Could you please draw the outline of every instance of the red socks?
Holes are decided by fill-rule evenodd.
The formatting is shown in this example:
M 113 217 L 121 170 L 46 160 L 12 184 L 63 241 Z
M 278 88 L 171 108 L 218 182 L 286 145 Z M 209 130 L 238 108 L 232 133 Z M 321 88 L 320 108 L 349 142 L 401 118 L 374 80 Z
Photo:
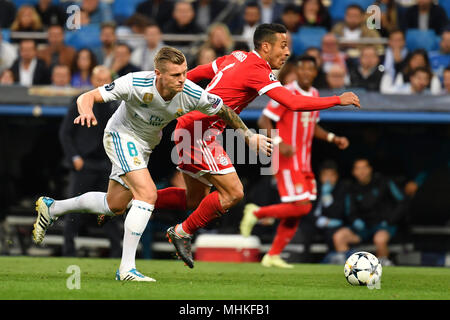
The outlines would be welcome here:
M 268 253 L 270 255 L 279 255 L 283 250 L 287 244 L 291 241 L 295 234 L 299 225 L 300 219 L 296 218 L 289 218 L 280 220 L 274 240 L 273 240 L 271 248 Z
M 309 213 L 312 208 L 312 204 L 310 203 L 305 204 L 287 203 L 281 203 L 279 204 L 261 207 L 259 210 L 254 213 L 258 219 L 267 217 L 271 217 L 279 219 L 292 218 L 298 218 L 305 215 Z
M 219 194 L 216 190 L 208 195 L 203 199 L 198 207 L 182 224 L 182 228 L 185 232 L 189 234 L 193 234 L 199 229 L 204 227 L 211 221 L 216 218 L 221 214 L 225 213 L 225 210 L 223 209 L 219 199 Z
M 181 188 L 173 187 L 167 187 L 169 188 L 162 189 L 157 191 L 157 200 L 155 204 L 155 208 L 160 209 L 178 210 L 182 211 L 186 211 L 187 204 L 186 199 L 186 190 Z

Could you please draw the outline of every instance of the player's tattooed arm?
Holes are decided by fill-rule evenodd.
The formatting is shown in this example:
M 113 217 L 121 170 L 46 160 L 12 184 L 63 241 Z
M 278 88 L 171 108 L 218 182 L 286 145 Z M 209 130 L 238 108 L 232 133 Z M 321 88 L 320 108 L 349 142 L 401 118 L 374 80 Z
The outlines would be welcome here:
M 254 133 L 250 130 L 248 128 L 239 116 L 230 108 L 224 104 L 221 108 L 216 114 L 219 117 L 228 125 L 239 132 L 243 137 L 248 145 L 252 149 L 256 152 L 261 151 L 268 155 L 272 153 L 273 149 L 272 145 L 272 141 L 270 138 L 263 135 Z

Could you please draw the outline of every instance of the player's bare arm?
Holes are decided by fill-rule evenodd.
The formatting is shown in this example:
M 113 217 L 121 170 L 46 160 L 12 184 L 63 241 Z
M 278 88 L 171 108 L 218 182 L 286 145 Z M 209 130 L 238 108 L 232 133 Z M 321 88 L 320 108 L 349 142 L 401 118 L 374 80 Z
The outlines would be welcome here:
M 314 130 L 314 137 L 321 140 L 327 141 L 336 145 L 339 149 L 343 150 L 347 148 L 349 145 L 349 141 L 346 137 L 342 136 L 338 136 L 333 133 L 326 130 L 320 126 L 316 124 Z
M 272 147 L 272 139 L 263 135 L 251 132 L 239 116 L 232 109 L 223 104 L 221 108 L 216 115 L 226 122 L 230 127 L 231 127 L 239 132 L 243 137 L 250 148 L 256 152 L 260 151 L 265 153 L 266 155 L 270 156 L 273 150 Z
M 88 127 L 97 125 L 97 121 L 95 116 L 93 112 L 93 107 L 94 103 L 102 103 L 104 102 L 99 90 L 96 88 L 80 95 L 77 100 L 77 105 L 78 111 L 80 115 L 74 120 L 74 124 L 81 124 L 82 127 L 86 124 L 87 128 Z

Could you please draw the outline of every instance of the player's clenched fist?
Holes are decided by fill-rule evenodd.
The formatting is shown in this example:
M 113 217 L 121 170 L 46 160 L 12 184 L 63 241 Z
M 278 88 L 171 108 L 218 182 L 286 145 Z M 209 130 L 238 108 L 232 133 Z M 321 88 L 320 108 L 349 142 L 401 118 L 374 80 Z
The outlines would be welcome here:
M 75 118 L 74 123 L 75 124 L 81 124 L 81 126 L 84 126 L 86 124 L 88 128 L 92 125 L 95 126 L 97 125 L 97 121 L 94 114 L 93 113 L 89 113 L 87 114 L 80 114 L 79 116 Z
M 360 102 L 358 96 L 352 92 L 346 92 L 339 96 L 340 100 L 340 105 L 354 105 L 359 108 L 360 108 Z

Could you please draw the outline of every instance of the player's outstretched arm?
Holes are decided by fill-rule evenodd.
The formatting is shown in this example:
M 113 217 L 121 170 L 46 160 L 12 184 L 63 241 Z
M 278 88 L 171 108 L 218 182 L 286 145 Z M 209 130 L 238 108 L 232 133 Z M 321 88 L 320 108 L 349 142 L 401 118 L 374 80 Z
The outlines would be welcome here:
M 326 130 L 320 126 L 321 125 L 316 124 L 314 130 L 314 137 L 321 140 L 327 141 L 336 145 L 339 149 L 343 150 L 347 148 L 349 145 L 349 141 L 346 137 L 342 136 L 338 136 L 333 133 Z
M 248 128 L 239 116 L 232 109 L 225 105 L 222 105 L 221 109 L 215 114 L 222 119 L 226 123 L 231 127 L 239 132 L 243 137 L 250 148 L 256 152 L 260 151 L 265 153 L 266 155 L 270 156 L 273 150 L 272 141 L 269 137 L 259 134 L 254 133 L 248 129 Z
M 269 97 L 293 111 L 314 111 L 326 109 L 338 105 L 354 105 L 359 108 L 360 104 L 359 98 L 355 94 L 351 92 L 347 92 L 339 96 L 325 97 L 310 97 L 299 95 L 294 94 L 284 87 L 279 86 L 272 89 L 266 92 Z
M 93 126 L 97 125 L 97 121 L 95 116 L 93 112 L 93 107 L 94 103 L 104 103 L 103 99 L 98 88 L 96 88 L 80 95 L 77 100 L 77 105 L 78 111 L 80 115 L 74 119 L 74 124 L 81 124 L 81 126 L 87 125 L 87 127 Z

